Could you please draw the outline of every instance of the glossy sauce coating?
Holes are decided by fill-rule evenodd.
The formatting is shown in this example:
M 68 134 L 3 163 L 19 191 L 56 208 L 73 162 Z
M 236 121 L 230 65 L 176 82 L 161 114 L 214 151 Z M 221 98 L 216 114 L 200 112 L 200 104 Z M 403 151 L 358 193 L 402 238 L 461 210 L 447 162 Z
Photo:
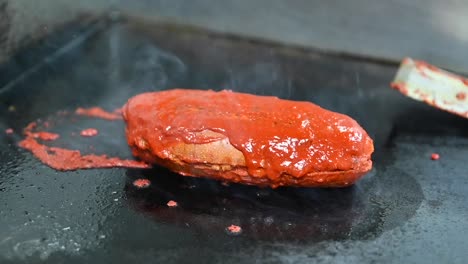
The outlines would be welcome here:
M 127 123 L 127 138 L 131 146 L 144 141 L 145 147 L 155 155 L 164 159 L 170 159 L 171 155 L 166 149 L 181 142 L 189 144 L 202 144 L 221 140 L 221 136 L 212 136 L 200 135 L 200 131 L 211 130 L 228 138 L 230 144 L 243 153 L 249 175 L 256 177 L 267 177 L 273 181 L 284 173 L 297 177 L 301 177 L 311 172 L 345 171 L 355 169 L 357 163 L 363 160 L 370 160 L 370 156 L 373 151 L 373 142 L 364 130 L 350 117 L 326 110 L 312 103 L 283 100 L 276 97 L 258 96 L 228 91 L 208 91 L 175 89 L 173 90 L 140 94 L 129 100 L 124 109 L 124 117 Z

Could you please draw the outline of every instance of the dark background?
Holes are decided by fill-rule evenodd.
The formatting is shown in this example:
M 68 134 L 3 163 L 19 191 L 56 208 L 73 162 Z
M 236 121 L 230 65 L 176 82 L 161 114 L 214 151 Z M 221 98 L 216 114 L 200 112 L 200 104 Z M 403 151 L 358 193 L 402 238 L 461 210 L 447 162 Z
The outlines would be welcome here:
M 223 0 L 214 1 L 208 0 L 138 0 L 134 1 L 120 0 L 44 0 L 40 1 L 24 0 L 0 0 L 0 62 L 16 51 L 17 47 L 46 34 L 77 17 L 84 11 L 98 13 L 113 8 L 129 13 L 159 21 L 167 21 L 187 25 L 193 25 L 219 32 L 271 40 L 278 42 L 336 52 L 341 52 L 398 61 L 405 56 L 410 56 L 461 72 L 468 73 L 467 51 L 468 37 L 468 16 L 468 6 L 465 0 L 392 0 L 388 1 L 356 0 L 352 1 L 344 0 L 323 1 L 319 0 L 239 0 L 235 1 Z

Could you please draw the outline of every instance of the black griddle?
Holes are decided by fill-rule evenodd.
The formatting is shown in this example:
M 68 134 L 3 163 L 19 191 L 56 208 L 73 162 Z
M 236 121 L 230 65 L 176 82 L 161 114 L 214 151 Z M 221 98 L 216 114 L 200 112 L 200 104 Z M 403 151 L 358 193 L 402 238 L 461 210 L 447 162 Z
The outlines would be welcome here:
M 468 252 L 468 121 L 406 98 L 388 87 L 397 69 L 395 64 L 336 55 L 260 41 L 216 34 L 200 30 L 128 17 L 118 19 L 114 16 L 84 24 L 76 23 L 62 27 L 60 31 L 25 50 L 0 67 L 0 195 L 0 263 L 7 263 L 155 263 L 301 263 L 324 262 L 347 263 L 465 263 Z M 23 127 L 37 119 L 51 123 L 48 129 L 62 136 L 55 144 L 87 152 L 132 158 L 125 140 L 123 123 L 56 113 L 64 110 L 71 112 L 78 107 L 99 106 L 109 110 L 119 107 L 130 97 L 142 92 L 168 89 L 176 87 L 238 91 L 264 95 L 275 95 L 287 99 L 311 101 L 329 109 L 350 115 L 364 127 L 375 141 L 374 170 L 351 188 L 335 189 L 281 188 L 274 190 L 232 184 L 228 186 L 211 180 L 182 177 L 159 167 L 149 170 L 125 169 L 100 169 L 58 172 L 42 164 L 28 152 L 17 147 Z M 86 127 L 97 127 L 101 133 L 96 137 L 83 139 L 75 134 Z M 138 189 L 131 183 L 138 178 L 149 178 L 153 183 L 148 189 Z M 231 224 L 241 225 L 243 232 L 235 237 L 224 230 Z M 178 208 L 169 208 L 165 205 L 170 199 L 179 202 Z M 440 153 L 441 159 L 433 162 L 429 156 L 434 152 Z M 14 128 L 13 136 L 2 132 L 7 128 Z

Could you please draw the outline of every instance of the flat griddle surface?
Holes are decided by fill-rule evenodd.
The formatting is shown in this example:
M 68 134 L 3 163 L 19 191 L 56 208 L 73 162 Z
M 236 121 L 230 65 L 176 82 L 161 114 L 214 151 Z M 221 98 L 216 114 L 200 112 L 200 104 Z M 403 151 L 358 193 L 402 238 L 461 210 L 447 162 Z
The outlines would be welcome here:
M 281 262 L 292 263 L 329 262 L 357 263 L 380 262 L 425 263 L 464 263 L 468 254 L 468 121 L 405 98 L 388 87 L 398 66 L 321 54 L 310 51 L 210 34 L 133 20 L 97 25 L 97 31 L 67 31 L 74 43 L 66 45 L 54 39 L 42 42 L 45 62 L 35 68 L 30 64 L 38 62 L 21 55 L 0 69 L 5 73 L 0 80 L 5 87 L 0 93 L 0 262 L 29 263 L 37 262 L 58 263 L 128 263 L 147 261 L 154 263 L 224 263 Z M 55 116 L 61 110 L 73 111 L 77 107 L 100 106 L 110 110 L 122 106 L 130 96 L 143 92 L 174 88 L 229 89 L 257 94 L 275 95 L 287 99 L 311 101 L 329 109 L 348 114 L 357 120 L 375 140 L 374 170 L 354 187 L 343 189 L 282 188 L 275 190 L 236 185 L 225 186 L 213 181 L 179 176 L 159 167 L 151 170 L 109 169 L 58 172 L 43 165 L 28 152 L 16 147 L 24 126 L 38 118 L 54 120 L 50 130 L 63 136 L 55 144 L 76 148 L 86 152 L 104 153 L 131 158 L 125 139 L 123 122 Z M 86 127 L 97 127 L 101 133 L 96 137 L 87 139 L 71 135 Z M 151 188 L 140 190 L 132 185 L 133 180 L 146 177 L 152 181 Z M 240 225 L 244 231 L 238 237 L 227 234 L 224 228 L 232 224 Z M 169 200 L 178 201 L 179 208 L 166 208 Z M 440 153 L 441 160 L 430 161 L 431 152 Z M 5 128 L 14 128 L 15 135 L 3 134 Z M 44 50 L 61 49 L 51 57 Z M 26 73 L 20 79 L 15 73 Z

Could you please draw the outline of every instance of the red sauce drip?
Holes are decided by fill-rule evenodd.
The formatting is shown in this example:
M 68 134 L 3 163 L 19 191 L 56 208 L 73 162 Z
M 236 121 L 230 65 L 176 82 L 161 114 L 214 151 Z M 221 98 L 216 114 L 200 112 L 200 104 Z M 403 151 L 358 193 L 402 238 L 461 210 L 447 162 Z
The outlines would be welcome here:
M 177 207 L 178 205 L 179 204 L 175 201 L 171 200 L 168 202 L 167 201 L 167 206 L 170 207 Z
M 224 91 L 176 90 L 142 94 L 130 99 L 124 111 L 124 116 L 127 123 L 127 138 L 131 144 L 143 138 L 147 141 L 146 149 L 150 149 L 160 157 L 167 157 L 167 147 L 183 142 L 194 144 L 200 144 L 219 140 L 219 137 L 201 136 L 195 132 L 210 130 L 226 136 L 234 147 L 243 153 L 249 174 L 255 177 L 268 177 L 273 180 L 278 178 L 283 172 L 300 178 L 308 172 L 347 170 L 351 169 L 359 158 L 369 158 L 373 150 L 372 141 L 365 131 L 350 117 L 329 111 L 311 103 L 283 100 L 276 97 L 254 95 Z
M 122 118 L 121 114 L 117 113 L 108 112 L 98 107 L 94 107 L 90 108 L 78 108 L 75 112 L 76 114 L 81 115 L 100 118 L 108 120 L 117 120 L 122 119 Z
M 138 179 L 133 182 L 133 185 L 138 188 L 146 188 L 150 186 L 151 185 L 151 181 L 147 179 Z
M 436 153 L 432 153 L 431 155 L 431 159 L 434 160 L 438 160 L 440 157 L 440 155 Z
M 8 134 L 13 134 L 14 132 L 15 131 L 11 128 L 9 128 L 5 130 L 5 133 Z
M 239 226 L 235 225 L 231 225 L 226 228 L 229 233 L 234 234 L 238 234 L 242 232 L 242 228 Z
M 80 133 L 81 136 L 86 137 L 92 137 L 98 135 L 98 130 L 94 128 L 87 128 L 89 129 L 82 130 Z
M 456 98 L 461 101 L 466 99 L 466 93 L 462 92 L 460 92 L 456 94 Z

